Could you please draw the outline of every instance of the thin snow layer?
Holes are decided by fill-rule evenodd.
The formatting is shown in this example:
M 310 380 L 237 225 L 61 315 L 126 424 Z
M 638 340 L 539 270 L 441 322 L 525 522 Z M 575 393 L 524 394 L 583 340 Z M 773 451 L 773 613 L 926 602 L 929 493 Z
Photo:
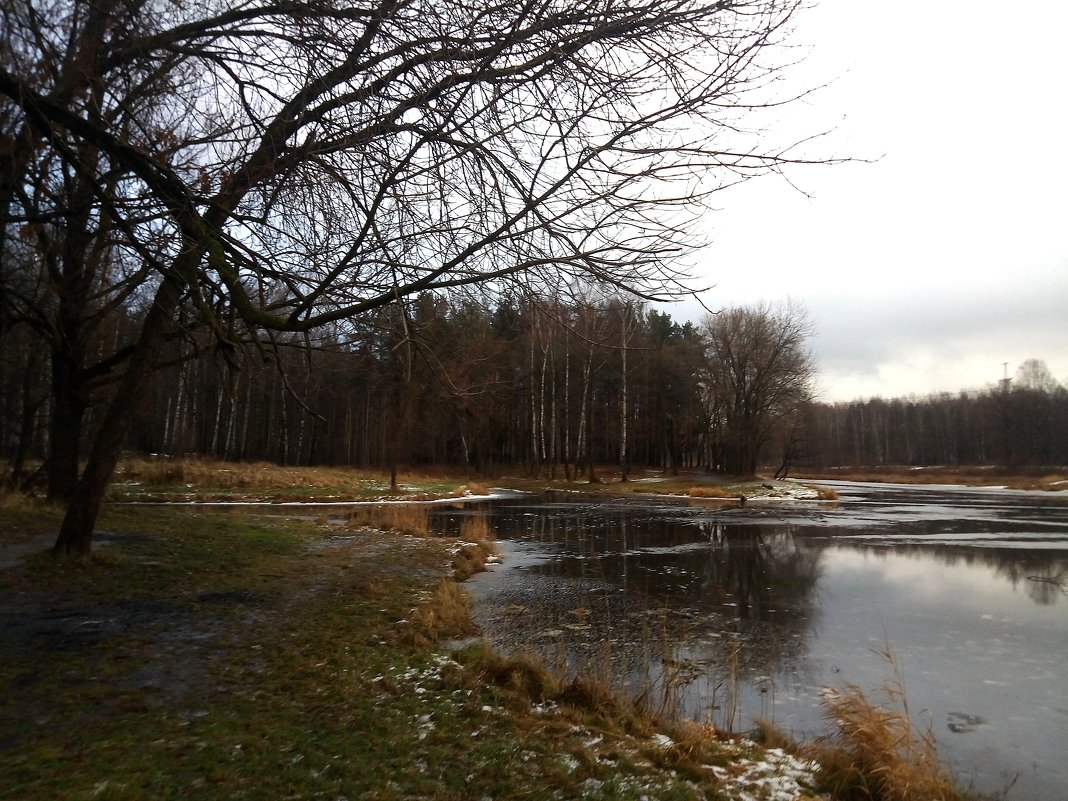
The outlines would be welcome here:
M 721 781 L 724 796 L 735 801 L 793 801 L 800 798 L 812 798 L 811 792 L 804 788 L 814 786 L 818 764 L 802 760 L 779 749 L 765 749 L 760 759 L 739 758 L 728 768 L 712 766 L 711 769 Z
M 815 801 L 820 798 L 811 789 L 815 784 L 816 763 L 802 760 L 779 749 L 764 749 L 747 740 L 724 742 L 722 747 L 734 757 L 727 767 L 705 766 L 716 778 L 716 796 L 727 801 Z M 622 773 L 607 780 L 588 778 L 581 785 L 584 797 L 594 799 L 623 792 L 637 793 L 639 798 L 655 801 L 670 784 L 678 784 L 679 778 L 670 772 L 666 774 L 627 775 Z M 438 654 L 427 667 L 391 671 L 390 679 L 396 684 L 403 685 L 417 697 L 426 699 L 440 689 L 446 674 L 463 669 L 452 657 Z M 637 740 L 614 744 L 608 752 L 633 749 L 632 756 L 641 761 L 639 752 L 649 745 L 658 749 L 669 749 L 675 746 L 674 740 L 666 734 L 656 733 L 647 741 Z M 569 730 L 581 745 L 595 753 L 605 739 L 605 735 L 573 724 Z M 413 716 L 410 723 L 421 741 L 434 729 L 433 712 Z M 560 767 L 571 774 L 581 768 L 581 761 L 564 750 L 557 758 Z M 553 701 L 533 706 L 536 715 L 553 716 L 560 714 L 560 709 Z M 453 690 L 447 700 L 460 704 L 470 697 L 472 690 Z M 506 709 L 487 705 L 480 709 L 488 717 L 506 714 Z M 477 739 L 482 733 L 482 727 L 475 719 L 470 736 Z M 617 758 L 596 755 L 597 762 L 608 767 Z M 532 752 L 520 756 L 532 765 L 540 757 Z M 386 676 L 380 675 L 371 680 L 376 684 L 387 680 Z

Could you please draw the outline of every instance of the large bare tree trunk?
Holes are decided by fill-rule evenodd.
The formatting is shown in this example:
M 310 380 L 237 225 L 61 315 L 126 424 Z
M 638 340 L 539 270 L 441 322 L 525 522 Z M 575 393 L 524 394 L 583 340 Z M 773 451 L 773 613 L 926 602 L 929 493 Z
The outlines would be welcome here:
M 54 503 L 68 502 L 73 496 L 78 479 L 80 447 L 83 420 L 86 408 L 81 382 L 82 364 L 57 349 L 52 350 L 52 392 L 53 400 L 49 425 L 50 435 L 50 447 L 47 466 L 48 480 L 47 499 Z
M 156 359 L 172 327 L 182 291 L 174 280 L 168 278 L 163 281 L 143 324 L 140 337 L 129 360 L 118 390 L 109 404 L 102 424 L 93 442 L 86 467 L 72 494 L 53 550 L 58 553 L 85 555 L 90 552 L 93 532 L 106 489 L 118 460 L 124 438 L 138 405 L 149 387 Z
M 628 443 L 627 415 L 628 403 L 628 374 L 627 356 L 628 350 L 625 343 L 622 350 L 622 387 L 620 412 L 621 416 L 620 457 L 620 482 L 627 482 L 629 478 L 629 467 L 627 447 Z

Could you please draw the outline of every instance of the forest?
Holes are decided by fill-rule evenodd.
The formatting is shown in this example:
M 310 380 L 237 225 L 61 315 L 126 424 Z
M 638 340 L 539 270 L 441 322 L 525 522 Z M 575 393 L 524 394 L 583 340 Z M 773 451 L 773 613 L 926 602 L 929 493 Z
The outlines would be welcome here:
M 805 346 L 812 326 L 801 308 L 769 305 L 722 310 L 696 325 L 623 297 L 565 301 L 512 297 L 491 304 L 429 293 L 366 317 L 356 334 L 329 328 L 300 336 L 276 337 L 270 351 L 241 350 L 239 358 L 220 349 L 210 332 L 191 327 L 173 339 L 125 438 L 124 451 L 163 458 L 192 455 L 293 465 L 340 465 L 400 469 L 445 465 L 485 476 L 518 470 L 528 475 L 597 481 L 599 469 L 626 478 L 631 469 L 699 469 L 739 475 L 786 475 L 790 470 L 895 466 L 972 466 L 1033 467 L 1068 464 L 1068 392 L 1037 359 L 1022 364 L 1014 377 L 980 391 L 828 404 L 813 396 L 814 366 Z M 25 329 L 14 327 L 5 334 L 0 363 L 0 443 L 12 483 L 43 483 L 53 438 L 64 435 L 52 425 L 48 359 Z M 99 381 L 87 405 L 84 437 L 98 425 L 99 401 L 114 390 L 114 382 Z M 139 322 L 130 318 L 99 336 L 118 341 Z

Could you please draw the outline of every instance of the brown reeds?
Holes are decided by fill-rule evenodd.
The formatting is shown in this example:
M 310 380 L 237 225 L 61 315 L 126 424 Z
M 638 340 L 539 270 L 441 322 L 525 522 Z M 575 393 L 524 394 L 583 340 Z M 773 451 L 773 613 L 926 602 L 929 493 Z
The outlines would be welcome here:
M 477 634 L 477 628 L 472 619 L 470 609 L 470 597 L 458 583 L 450 578 L 443 578 L 435 586 L 429 598 L 411 613 L 402 639 L 416 647 L 422 647 L 449 639 Z
M 829 743 L 814 746 L 813 758 L 821 765 L 820 778 L 821 788 L 836 798 L 878 801 L 961 801 L 964 797 L 949 777 L 938 755 L 935 741 L 930 729 L 918 729 L 910 719 L 907 700 L 901 681 L 887 682 L 881 689 L 883 704 L 874 703 L 859 687 L 851 684 L 828 694 L 822 702 L 825 715 L 836 728 L 836 733 Z
M 200 489 L 272 491 L 281 488 L 326 488 L 357 491 L 359 485 L 371 482 L 382 484 L 381 476 L 351 468 L 327 467 L 287 467 L 265 462 L 228 462 L 205 457 L 161 458 L 130 458 L 122 460 L 117 471 L 117 480 L 124 482 L 136 483 L 146 487 L 161 487 L 190 484 Z
M 395 503 L 354 506 L 349 515 L 348 526 L 354 528 L 373 528 L 417 536 L 430 536 L 432 532 L 430 525 L 430 507 L 425 504 Z
M 489 559 L 498 554 L 493 530 L 487 514 L 479 513 L 461 518 L 460 529 L 461 542 L 452 562 L 454 579 L 463 582 L 473 575 L 485 570 Z
M 481 680 L 524 702 L 540 703 L 558 696 L 561 690 L 560 682 L 554 674 L 537 658 L 528 654 L 506 655 L 497 652 L 483 640 L 465 648 L 456 654 L 460 662 L 479 676 Z

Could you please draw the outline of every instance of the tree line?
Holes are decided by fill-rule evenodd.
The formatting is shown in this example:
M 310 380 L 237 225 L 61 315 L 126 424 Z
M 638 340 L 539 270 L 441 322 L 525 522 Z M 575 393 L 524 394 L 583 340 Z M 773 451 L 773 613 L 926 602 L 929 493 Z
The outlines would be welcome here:
M 392 469 L 451 466 L 486 475 L 517 468 L 531 475 L 596 481 L 604 467 L 626 480 L 631 469 L 701 469 L 735 475 L 784 474 L 796 468 L 956 465 L 1038 466 L 1068 463 L 1068 393 L 1037 360 L 1022 365 L 1015 378 L 981 391 L 828 404 L 812 397 L 813 367 L 805 345 L 811 328 L 803 310 L 792 306 L 735 307 L 709 316 L 699 326 L 622 296 L 572 301 L 515 297 L 484 305 L 466 297 L 424 294 L 366 317 L 357 335 L 332 328 L 276 340 L 265 358 L 228 359 L 208 332 L 193 330 L 170 343 L 123 441 L 126 451 L 169 457 L 194 455 L 295 465 L 331 464 Z M 34 483 L 29 465 L 48 461 L 54 451 L 48 360 L 17 328 L 6 334 L 0 367 L 2 374 L 0 448 L 9 462 L 11 482 Z M 91 432 L 100 411 L 91 399 L 85 425 Z
M 806 447 L 806 462 L 818 467 L 942 466 L 998 466 L 1006 468 L 1061 466 L 1068 464 L 1068 389 L 1055 380 L 1044 363 L 1032 358 L 1021 364 L 1013 378 L 1007 378 L 982 390 L 939 393 L 931 396 L 886 399 L 878 398 L 812 406 Z
M 266 460 L 292 465 L 339 464 L 369 467 L 460 466 L 482 474 L 519 466 L 531 474 L 597 480 L 598 465 L 611 465 L 626 479 L 630 467 L 701 468 L 738 473 L 753 473 L 766 450 L 789 438 L 810 395 L 811 365 L 805 350 L 806 318 L 799 308 L 730 309 L 698 326 L 620 296 L 578 303 L 509 297 L 489 307 L 469 299 L 425 294 L 366 317 L 357 336 L 330 328 L 298 337 L 276 338 L 267 358 L 228 359 L 205 331 L 171 342 L 123 444 L 127 450 L 168 456 L 207 455 L 223 459 Z M 4 373 L 0 446 L 12 465 L 12 479 L 25 480 L 27 458 L 48 459 L 53 451 L 50 385 L 38 351 L 11 335 L 0 368 Z M 89 403 L 87 429 L 96 426 L 97 404 Z

